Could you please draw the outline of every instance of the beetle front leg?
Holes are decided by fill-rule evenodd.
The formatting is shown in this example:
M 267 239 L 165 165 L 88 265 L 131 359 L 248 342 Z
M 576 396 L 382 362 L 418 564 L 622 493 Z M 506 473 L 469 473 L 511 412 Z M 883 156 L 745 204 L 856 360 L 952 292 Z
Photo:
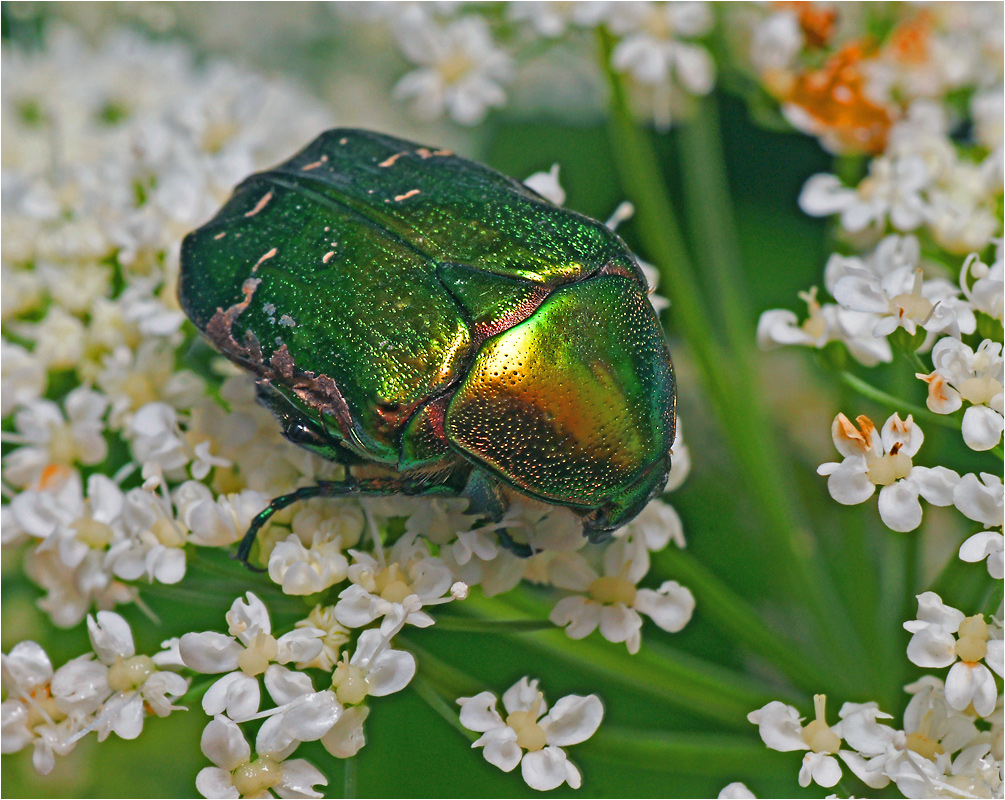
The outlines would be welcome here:
M 237 553 L 232 557 L 238 560 L 247 568 L 252 571 L 263 572 L 267 570 L 252 566 L 248 560 L 253 545 L 258 533 L 275 513 L 298 501 L 321 496 L 332 496 L 349 492 L 348 486 L 344 492 L 331 491 L 332 486 L 340 486 L 339 482 L 320 482 L 313 486 L 303 487 L 289 494 L 274 498 L 265 509 L 255 516 L 241 541 Z
M 302 487 L 290 493 L 273 499 L 253 520 L 242 540 L 234 557 L 251 571 L 266 571 L 250 564 L 248 560 L 257 534 L 275 513 L 299 501 L 319 497 L 334 497 L 351 495 L 382 496 L 393 494 L 403 494 L 409 496 L 433 495 L 458 497 L 460 492 L 450 486 L 439 484 L 426 484 L 390 476 L 365 479 L 358 479 L 348 476 L 340 481 L 320 481 L 315 485 Z

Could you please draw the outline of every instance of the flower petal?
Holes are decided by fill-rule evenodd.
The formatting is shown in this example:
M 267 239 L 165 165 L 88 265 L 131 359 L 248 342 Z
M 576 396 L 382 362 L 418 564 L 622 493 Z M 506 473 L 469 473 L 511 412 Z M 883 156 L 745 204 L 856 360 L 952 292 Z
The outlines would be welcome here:
M 472 747 L 482 747 L 484 756 L 487 761 L 505 772 L 511 772 L 520 761 L 523 751 L 516 743 L 517 733 L 506 725 L 488 731 L 474 743 Z
M 595 695 L 581 696 L 572 695 L 561 698 L 546 717 L 540 720 L 539 725 L 545 731 L 548 745 L 566 746 L 579 743 L 589 738 L 596 732 L 603 718 L 604 710 L 600 699 Z
M 240 728 L 231 720 L 222 716 L 216 716 L 204 729 L 201 739 L 201 750 L 215 765 L 228 772 L 227 778 L 229 783 L 229 772 L 233 770 L 240 765 L 249 761 L 251 754 L 251 749 Z
M 135 648 L 130 628 L 127 622 L 117 613 L 110 611 L 98 611 L 97 616 L 97 622 L 92 615 L 87 615 L 88 634 L 96 654 L 101 662 L 107 665 L 114 663 L 117 657 L 129 658 L 135 655 Z
M 1001 441 L 1003 432 L 1005 428 L 1005 418 L 999 413 L 992 409 L 985 406 L 971 406 L 965 412 L 962 424 L 962 435 L 967 446 L 976 451 L 985 451 L 993 448 Z
M 185 633 L 179 641 L 179 652 L 182 660 L 186 666 L 196 672 L 209 674 L 234 671 L 238 666 L 238 658 L 244 649 L 241 644 L 229 636 L 216 632 L 205 632 L 201 633 Z
M 539 751 L 526 754 L 523 759 L 522 768 L 522 775 L 528 786 L 539 791 L 549 791 L 556 788 L 566 781 L 567 773 L 566 767 L 567 759 L 565 752 L 557 747 L 549 746 Z
M 258 712 L 260 704 L 260 688 L 258 680 L 241 672 L 233 672 L 222 677 L 209 688 L 203 698 L 203 710 L 210 715 L 216 715 L 224 713 L 236 722 L 246 721 Z
M 884 487 L 880 490 L 878 505 L 880 516 L 884 524 L 893 531 L 906 532 L 914 530 L 922 523 L 922 509 L 918 498 L 919 494 L 918 488 L 912 481 L 905 479 Z
M 642 589 L 637 592 L 634 608 L 650 617 L 657 626 L 669 632 L 677 632 L 683 629 L 691 618 L 695 607 L 695 599 L 690 590 L 675 581 L 665 581 L 657 591 Z
M 315 767 L 304 759 L 294 759 L 282 762 L 280 781 L 272 788 L 280 798 L 322 798 L 323 794 L 315 790 L 314 786 L 319 784 L 325 787 L 328 783 L 327 778 Z

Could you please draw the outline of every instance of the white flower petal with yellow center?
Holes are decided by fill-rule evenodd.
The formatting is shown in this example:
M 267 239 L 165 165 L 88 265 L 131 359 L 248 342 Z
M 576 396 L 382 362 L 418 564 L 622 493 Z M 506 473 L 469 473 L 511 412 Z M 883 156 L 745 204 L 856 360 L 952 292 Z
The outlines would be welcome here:
M 201 673 L 228 673 L 209 688 L 203 699 L 203 708 L 210 715 L 226 712 L 230 718 L 239 721 L 249 719 L 258 712 L 261 696 L 258 678 L 274 663 L 309 662 L 321 653 L 323 631 L 312 628 L 298 628 L 278 638 L 271 635 L 271 623 L 267 608 L 253 592 L 247 592 L 247 601 L 237 598 L 227 615 L 230 636 L 214 632 L 188 633 L 181 637 L 178 650 L 187 667 Z
M 557 587 L 583 593 L 560 599 L 548 617 L 555 624 L 566 628 L 566 634 L 575 639 L 583 638 L 599 627 L 602 636 L 611 642 L 625 642 L 629 653 L 637 653 L 641 645 L 641 613 L 647 614 L 659 627 L 670 632 L 680 631 L 689 620 L 694 608 L 694 599 L 689 590 L 674 581 L 667 581 L 656 590 L 636 588 L 648 567 L 648 558 L 637 555 L 644 546 L 629 539 L 618 539 L 608 547 L 604 559 L 604 575 L 600 575 L 578 554 L 567 554 L 553 562 L 552 579 Z
M 881 518 L 890 529 L 902 532 L 914 530 L 921 524 L 922 514 L 919 496 L 934 505 L 945 506 L 952 504 L 953 492 L 960 479 L 958 474 L 944 467 L 927 468 L 913 465 L 912 457 L 918 452 L 925 437 L 910 415 L 904 421 L 896 414 L 889 418 L 880 433 L 869 418 L 860 415 L 854 424 L 843 414 L 838 414 L 832 425 L 832 436 L 836 448 L 846 458 L 841 462 L 830 462 L 821 465 L 816 472 L 828 477 L 828 491 L 837 502 L 847 505 L 859 504 L 872 496 L 877 486 L 881 487 L 878 506 Z
M 951 708 L 962 711 L 972 703 L 975 711 L 982 717 L 989 717 L 995 708 L 997 697 L 997 689 L 992 670 L 1002 675 L 1004 654 L 1001 626 L 993 622 L 990 626 L 981 614 L 966 617 L 961 611 L 944 604 L 938 594 L 929 591 L 918 595 L 918 618 L 904 622 L 904 628 L 913 634 L 907 649 L 908 658 L 918 666 L 934 668 L 951 666 L 945 682 L 944 697 Z
M 466 728 L 483 734 L 471 747 L 482 747 L 485 759 L 507 773 L 521 763 L 524 780 L 530 787 L 539 791 L 549 791 L 567 782 L 571 788 L 579 788 L 581 781 L 580 772 L 568 760 L 562 747 L 579 743 L 591 737 L 596 731 L 603 717 L 603 706 L 597 696 L 568 696 L 561 699 L 550 712 L 536 680 L 530 681 L 525 677 L 503 694 L 503 704 L 507 714 L 505 720 L 496 709 L 496 696 L 487 691 L 471 697 L 459 698 L 461 724 Z
M 256 757 L 252 759 L 252 751 L 238 725 L 224 716 L 217 716 L 206 726 L 201 739 L 202 752 L 217 766 L 203 768 L 196 777 L 196 787 L 202 796 L 208 798 L 268 797 L 295 798 L 319 798 L 324 795 L 314 789 L 316 785 L 327 785 L 327 780 L 320 771 L 304 759 L 285 760 L 290 753 L 270 751 L 256 741 Z
M 96 619 L 92 615 L 87 616 L 88 633 L 97 658 L 107 669 L 105 679 L 112 694 L 105 700 L 95 723 L 99 741 L 103 740 L 112 732 L 124 739 L 133 739 L 141 734 L 147 707 L 161 717 L 181 708 L 173 705 L 171 701 L 187 692 L 189 681 L 174 673 L 160 671 L 151 657 L 136 654 L 132 635 L 128 623 L 117 613 L 106 611 L 99 611 Z
M 945 337 L 937 342 L 932 350 L 933 372 L 927 375 L 920 373 L 916 376 L 928 384 L 928 408 L 938 414 L 950 414 L 961 408 L 965 400 L 969 405 L 962 421 L 962 435 L 969 448 L 980 451 L 991 449 L 1000 442 L 1005 425 L 1003 417 L 1003 405 L 1005 394 L 1005 362 L 1002 357 L 1002 344 L 985 338 L 975 351 L 957 338 Z

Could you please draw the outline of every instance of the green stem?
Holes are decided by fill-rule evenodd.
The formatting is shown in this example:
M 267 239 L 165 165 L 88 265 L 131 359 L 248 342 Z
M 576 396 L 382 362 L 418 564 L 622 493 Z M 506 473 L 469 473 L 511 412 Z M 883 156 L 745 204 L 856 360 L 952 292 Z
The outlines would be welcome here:
M 745 646 L 779 669 L 793 684 L 810 693 L 846 693 L 855 688 L 854 678 L 839 672 L 832 673 L 830 665 L 818 658 L 815 653 L 799 650 L 766 624 L 755 610 L 744 598 L 734 592 L 691 555 L 677 549 L 668 548 L 655 557 L 661 574 L 667 574 L 679 580 L 693 592 L 696 598 L 696 613 L 705 616 L 733 640 Z
M 470 741 L 474 741 L 478 738 L 477 733 L 464 728 L 460 722 L 459 715 L 437 692 L 434 688 L 421 677 L 416 677 L 412 683 L 412 687 L 424 702 L 457 731 Z
M 781 573 L 791 596 L 808 605 L 819 629 L 818 639 L 828 647 L 836 669 L 851 673 L 868 657 L 830 581 L 813 558 L 814 543 L 811 534 L 800 524 L 788 469 L 783 466 L 758 399 L 758 388 L 744 381 L 744 372 L 734 369 L 734 358 L 720 346 L 709 316 L 702 303 L 695 274 L 661 176 L 662 171 L 649 137 L 633 121 L 621 79 L 610 67 L 611 36 L 602 30 L 603 57 L 612 93 L 612 112 L 609 122 L 613 153 L 625 190 L 637 207 L 636 224 L 651 258 L 655 261 L 672 302 L 674 319 L 684 331 L 718 418 L 730 441 L 763 513 L 765 541 L 775 550 L 775 557 L 791 567 Z
M 585 759 L 614 763 L 652 771 L 679 774 L 702 775 L 721 779 L 723 775 L 766 776 L 777 775 L 787 759 L 781 754 L 772 752 L 754 735 L 689 733 L 683 734 L 613 728 L 602 725 L 596 734 L 578 748 L 577 753 Z
M 570 640 L 562 630 L 555 629 L 526 636 L 525 645 L 542 653 L 598 675 L 605 680 L 660 699 L 696 714 L 734 728 L 746 729 L 746 713 L 782 695 L 801 703 L 803 696 L 767 685 L 716 664 L 679 652 L 656 641 L 647 641 L 646 646 L 636 654 L 629 655 L 622 645 L 610 643 L 595 635 L 582 640 Z M 519 619 L 536 613 L 542 616 L 547 613 L 547 605 L 523 593 L 520 597 L 486 598 L 478 593 L 472 593 L 457 609 L 462 612 L 499 619 Z
M 726 338 L 733 357 L 733 367 L 744 372 L 741 384 L 752 385 L 754 381 L 751 369 L 753 345 L 755 334 L 745 296 L 744 278 L 740 266 L 742 262 L 725 165 L 725 156 L 721 140 L 718 111 L 714 98 L 699 100 L 696 114 L 677 131 L 684 184 L 688 227 L 692 249 L 703 272 L 712 278 L 715 304 L 722 313 Z
M 554 627 L 552 623 L 546 620 L 537 619 L 515 620 L 496 620 L 455 616 L 438 616 L 436 622 L 436 630 L 441 631 L 466 632 L 494 634 L 530 632 L 549 629 Z
M 343 780 L 343 798 L 350 799 L 357 797 L 358 785 L 358 778 L 355 757 L 350 757 L 343 760 L 344 775 Z

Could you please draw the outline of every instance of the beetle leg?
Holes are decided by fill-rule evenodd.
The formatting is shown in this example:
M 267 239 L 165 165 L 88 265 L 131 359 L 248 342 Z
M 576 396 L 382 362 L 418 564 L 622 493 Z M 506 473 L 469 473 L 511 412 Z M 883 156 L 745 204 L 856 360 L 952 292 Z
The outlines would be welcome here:
M 258 533 L 275 513 L 297 502 L 317 497 L 334 497 L 350 495 L 383 496 L 393 494 L 403 494 L 409 496 L 435 495 L 456 497 L 461 494 L 456 488 L 442 484 L 428 484 L 405 478 L 390 476 L 360 479 L 347 475 L 345 479 L 338 481 L 320 481 L 315 485 L 302 487 L 293 492 L 273 499 L 266 508 L 253 519 L 239 546 L 234 558 L 253 571 L 266 571 L 249 564 L 249 556 Z
M 461 495 L 469 499 L 469 510 L 483 515 L 488 522 L 500 522 L 508 509 L 508 501 L 503 493 L 501 484 L 486 471 L 476 468 L 472 471 Z M 507 529 L 503 528 L 496 531 L 502 546 L 519 557 L 526 558 L 534 555 L 535 551 L 530 545 L 516 542 Z

